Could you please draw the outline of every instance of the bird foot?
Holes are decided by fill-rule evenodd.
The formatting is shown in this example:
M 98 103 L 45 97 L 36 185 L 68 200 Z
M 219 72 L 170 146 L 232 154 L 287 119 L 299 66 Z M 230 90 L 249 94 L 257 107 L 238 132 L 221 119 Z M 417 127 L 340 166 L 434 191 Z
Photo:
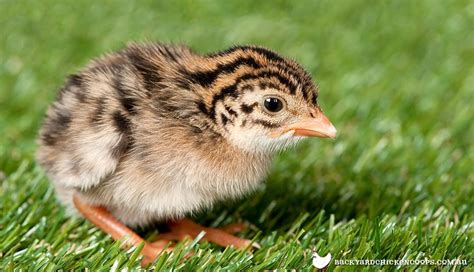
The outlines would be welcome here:
M 240 249 L 244 249 L 250 246 L 259 247 L 259 245 L 249 240 L 237 237 L 231 234 L 243 231 L 247 228 L 247 225 L 242 223 L 232 224 L 219 228 L 211 228 L 200 225 L 188 219 L 183 219 L 175 221 L 168 224 L 170 231 L 166 233 L 160 234 L 156 237 L 154 242 L 150 244 L 160 246 L 167 244 L 171 241 L 181 241 L 187 239 L 195 239 L 201 232 L 205 233 L 202 239 L 203 240 L 225 247 L 229 246 L 233 246 Z
M 233 234 L 245 230 L 248 226 L 242 223 L 231 224 L 220 228 L 211 228 L 200 225 L 188 219 L 182 219 L 168 223 L 170 231 L 165 233 L 160 234 L 151 242 L 147 242 L 145 246 L 146 250 L 141 254 L 145 255 L 141 265 L 145 266 L 152 262 L 164 251 L 171 252 L 175 246 L 172 243 L 176 241 L 182 241 L 188 239 L 194 239 L 202 232 L 206 233 L 201 239 L 224 247 L 233 246 L 240 249 L 244 249 L 249 247 L 260 248 L 258 243 L 232 235 Z M 189 253 L 184 257 L 190 257 L 193 253 Z

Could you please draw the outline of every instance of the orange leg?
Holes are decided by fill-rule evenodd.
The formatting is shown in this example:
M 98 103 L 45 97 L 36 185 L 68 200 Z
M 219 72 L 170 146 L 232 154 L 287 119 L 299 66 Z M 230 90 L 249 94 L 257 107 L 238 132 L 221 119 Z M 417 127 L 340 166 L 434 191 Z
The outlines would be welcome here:
M 83 202 L 74 194 L 73 201 L 75 206 L 82 215 L 102 230 L 110 235 L 116 240 L 125 240 L 127 247 L 138 247 L 141 243 L 145 244 L 141 253 L 144 257 L 142 264 L 144 266 L 154 261 L 164 250 L 171 251 L 174 247 L 168 246 L 170 241 L 176 241 L 183 240 L 189 237 L 194 238 L 202 231 L 206 233 L 203 239 L 222 246 L 234 246 L 241 249 L 248 247 L 252 242 L 229 234 L 241 231 L 247 227 L 243 224 L 232 224 L 219 229 L 207 228 L 199 225 L 187 219 L 176 221 L 169 224 L 171 230 L 170 232 L 158 235 L 156 240 L 151 243 L 147 242 L 133 231 L 119 221 L 105 208 L 96 206 L 89 205 Z M 251 245 L 258 248 L 258 244 L 255 243 Z
M 152 245 L 143 239 L 132 230 L 119 221 L 105 208 L 96 206 L 89 205 L 81 201 L 78 197 L 74 195 L 73 200 L 75 206 L 81 214 L 95 225 L 105 232 L 110 235 L 116 240 L 122 240 L 126 239 L 125 242 L 127 247 L 138 247 L 141 243 L 145 243 L 141 253 L 144 257 L 142 264 L 143 265 L 150 263 L 164 250 L 170 251 L 172 247 L 167 248 L 167 244 L 156 244 Z

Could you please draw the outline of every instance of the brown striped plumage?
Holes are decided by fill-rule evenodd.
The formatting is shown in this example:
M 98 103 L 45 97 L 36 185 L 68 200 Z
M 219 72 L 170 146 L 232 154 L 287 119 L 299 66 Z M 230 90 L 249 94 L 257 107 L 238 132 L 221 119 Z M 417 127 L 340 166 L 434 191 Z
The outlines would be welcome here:
M 49 110 L 40 134 L 38 160 L 55 185 L 61 199 L 70 205 L 72 192 L 78 194 L 89 203 L 105 206 L 119 219 L 129 225 L 144 225 L 153 221 L 179 217 L 210 205 L 219 200 L 238 197 L 254 189 L 264 177 L 274 152 L 296 143 L 300 138 L 283 129 L 303 118 L 314 117 L 319 108 L 317 101 L 317 89 L 308 73 L 297 63 L 265 48 L 250 46 L 237 46 L 215 54 L 200 55 L 183 46 L 159 44 L 132 44 L 125 49 L 96 60 L 80 72 L 69 77 Z M 270 98 L 275 107 L 284 107 L 280 113 L 269 112 L 261 102 Z

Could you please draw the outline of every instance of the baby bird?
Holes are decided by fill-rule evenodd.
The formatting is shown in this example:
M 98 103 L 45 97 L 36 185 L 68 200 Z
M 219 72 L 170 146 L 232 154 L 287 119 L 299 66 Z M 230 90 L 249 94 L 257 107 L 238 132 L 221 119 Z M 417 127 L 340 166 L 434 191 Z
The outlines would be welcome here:
M 143 254 L 145 263 L 153 261 L 167 246 L 168 242 L 196 236 L 202 231 L 206 233 L 203 239 L 223 246 L 248 247 L 251 241 L 231 235 L 245 226 L 236 224 L 219 229 L 205 228 L 183 217 L 210 206 L 217 201 L 238 198 L 254 190 L 265 176 L 275 153 L 293 145 L 305 137 L 335 137 L 337 131 L 318 106 L 318 92 L 309 74 L 297 63 L 265 48 L 253 46 L 237 46 L 214 54 L 200 55 L 184 46 L 153 43 L 149 44 L 130 44 L 127 48 L 94 61 L 79 73 L 70 76 L 49 109 L 40 133 L 37 160 L 54 184 L 60 200 L 116 239 L 128 237 L 127 244 L 134 247 L 144 242 Z M 129 228 L 146 225 L 156 221 L 169 222 L 170 232 L 158 235 L 155 242 L 145 241 Z

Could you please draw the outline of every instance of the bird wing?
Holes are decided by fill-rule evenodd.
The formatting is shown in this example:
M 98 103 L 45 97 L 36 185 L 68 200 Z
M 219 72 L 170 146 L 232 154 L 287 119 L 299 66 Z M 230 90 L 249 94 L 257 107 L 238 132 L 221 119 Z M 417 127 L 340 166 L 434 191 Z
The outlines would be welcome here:
M 48 110 L 43 126 L 40 132 L 39 147 L 37 155 L 38 161 L 45 170 L 47 174 L 54 182 L 66 187 L 73 187 L 85 190 L 98 184 L 113 173 L 118 166 L 121 159 L 130 145 L 131 129 L 130 114 L 121 101 L 112 77 L 96 74 L 93 80 L 84 76 L 71 76 L 59 93 L 58 98 Z

